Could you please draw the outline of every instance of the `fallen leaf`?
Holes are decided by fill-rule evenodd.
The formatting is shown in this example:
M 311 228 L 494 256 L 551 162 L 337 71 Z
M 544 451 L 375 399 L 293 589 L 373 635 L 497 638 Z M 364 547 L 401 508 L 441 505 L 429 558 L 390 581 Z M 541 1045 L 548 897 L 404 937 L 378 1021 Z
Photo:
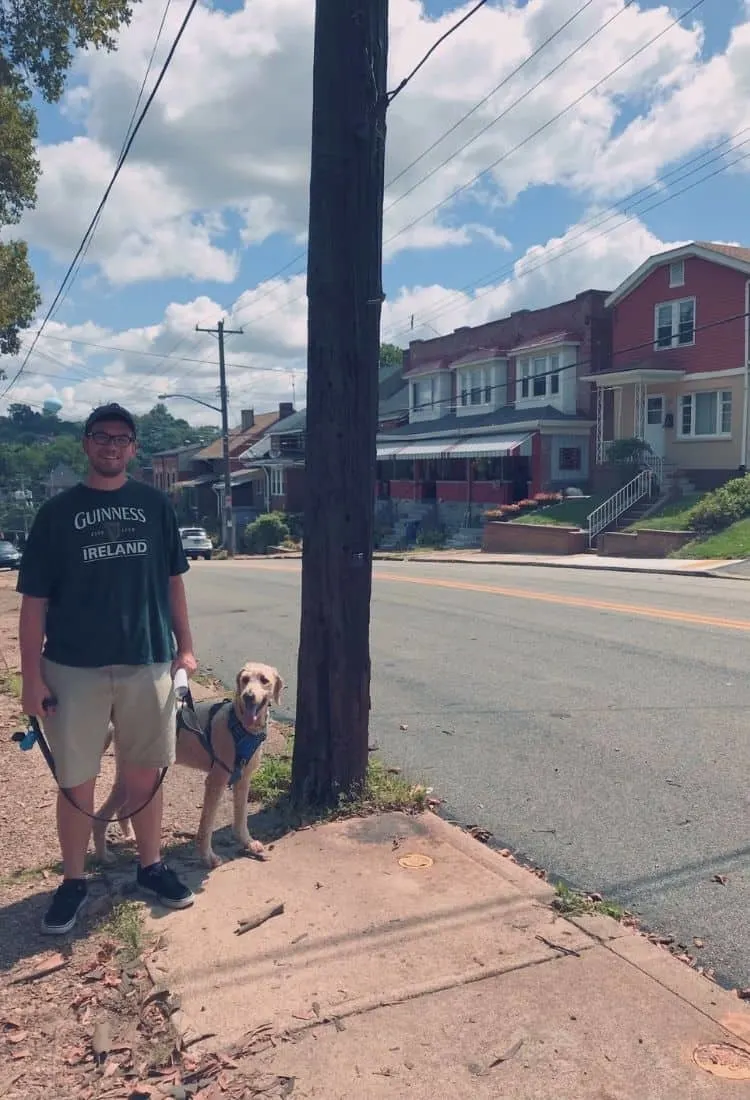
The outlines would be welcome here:
M 704 946 L 704 941 L 698 938 L 694 938 L 693 942 L 695 947 L 699 949 L 703 948 Z
M 28 1032 L 22 1030 L 20 1031 L 15 1031 L 6 1036 L 6 1041 L 11 1044 L 17 1044 L 25 1041 L 28 1037 Z
M 742 989 L 738 989 L 737 992 L 738 997 L 743 1000 L 750 1000 L 750 987 Z
M 399 727 L 401 731 L 408 731 L 408 724 L 404 723 L 402 723 Z
M 723 874 L 716 874 L 712 876 L 711 881 L 722 885 L 726 885 L 728 881 L 727 875 Z

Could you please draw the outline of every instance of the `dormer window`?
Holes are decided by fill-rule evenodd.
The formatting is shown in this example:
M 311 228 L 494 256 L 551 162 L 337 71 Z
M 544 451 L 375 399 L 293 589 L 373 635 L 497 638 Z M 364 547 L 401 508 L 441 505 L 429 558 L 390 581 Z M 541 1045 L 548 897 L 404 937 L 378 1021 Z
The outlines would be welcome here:
M 680 260 L 669 263 L 669 288 L 676 288 L 685 285 L 685 269 L 684 260 Z
M 560 390 L 560 356 L 555 353 L 549 355 L 520 359 L 518 363 L 517 400 L 521 401 L 536 398 L 550 398 L 559 394 Z
M 491 382 L 490 371 L 482 368 L 475 368 L 460 371 L 458 390 L 460 397 L 460 403 L 462 407 L 488 405 L 492 403 L 493 388 Z

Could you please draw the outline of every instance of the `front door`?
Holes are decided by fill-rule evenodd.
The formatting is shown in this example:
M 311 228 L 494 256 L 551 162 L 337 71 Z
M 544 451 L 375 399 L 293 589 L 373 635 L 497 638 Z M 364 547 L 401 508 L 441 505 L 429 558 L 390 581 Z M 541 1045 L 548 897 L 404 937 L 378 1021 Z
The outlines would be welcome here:
M 664 458 L 665 453 L 665 431 L 664 422 L 665 400 L 663 395 L 646 395 L 646 412 L 645 441 L 649 444 L 654 455 Z

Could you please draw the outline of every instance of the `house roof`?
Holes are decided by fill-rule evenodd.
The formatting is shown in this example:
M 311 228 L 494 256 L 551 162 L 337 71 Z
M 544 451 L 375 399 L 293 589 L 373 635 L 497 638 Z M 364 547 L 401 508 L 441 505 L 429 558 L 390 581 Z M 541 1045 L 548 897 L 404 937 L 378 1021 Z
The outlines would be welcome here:
M 605 306 L 611 307 L 635 290 L 656 268 L 691 257 L 698 258 L 732 268 L 750 277 L 750 248 L 714 242 L 697 241 L 688 243 L 677 248 L 651 256 L 623 281 L 606 299 Z
M 517 345 L 511 349 L 511 354 L 515 356 L 519 353 L 539 349 L 545 347 L 567 344 L 581 344 L 580 340 L 575 334 L 568 331 L 557 331 L 544 334 Z
M 473 349 L 471 352 L 463 354 L 449 362 L 449 367 L 453 369 L 474 364 L 479 364 L 491 360 L 499 358 L 504 358 L 507 354 L 507 350 L 495 347 Z
M 293 414 L 274 424 L 268 432 L 269 436 L 277 436 L 291 434 L 297 434 L 305 430 L 306 418 L 306 410 L 303 409 Z
M 185 444 L 180 446 L 159 451 L 152 454 L 151 458 L 166 457 L 170 457 L 175 456 L 193 451 L 197 451 L 201 449 L 201 443 L 193 443 L 191 444 Z
M 245 430 L 240 427 L 231 429 L 229 433 L 229 443 L 230 455 L 235 456 L 248 448 L 257 441 L 278 422 L 279 416 L 278 411 L 256 414 L 253 426 Z M 195 459 L 201 461 L 209 461 L 221 459 L 223 454 L 223 444 L 221 436 L 195 455 Z M 283 422 L 285 423 L 293 418 L 289 417 Z
M 483 428 L 512 426 L 518 424 L 534 424 L 538 421 L 555 421 L 565 424 L 588 423 L 586 418 L 562 413 L 551 405 L 539 406 L 541 407 L 518 409 L 511 407 L 504 407 L 484 414 L 468 416 L 459 416 L 454 412 L 434 420 L 414 422 L 382 432 L 377 438 L 384 440 L 392 440 L 404 438 L 429 438 L 449 433 L 461 434 Z

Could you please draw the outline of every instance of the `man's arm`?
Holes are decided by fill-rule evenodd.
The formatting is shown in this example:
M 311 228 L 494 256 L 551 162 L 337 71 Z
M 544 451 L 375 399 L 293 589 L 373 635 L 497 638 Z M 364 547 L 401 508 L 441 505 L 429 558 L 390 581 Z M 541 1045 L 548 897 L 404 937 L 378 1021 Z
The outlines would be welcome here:
M 179 668 L 184 668 L 188 675 L 194 674 L 197 670 L 197 662 L 193 652 L 193 643 L 189 620 L 186 595 L 182 575 L 169 577 L 169 596 L 172 625 L 177 647 L 177 653 L 172 665 L 172 675 Z
M 19 620 L 19 641 L 21 661 L 22 689 L 22 706 L 25 714 L 40 717 L 44 714 L 43 700 L 51 695 L 43 679 L 41 667 L 41 658 L 45 635 L 47 599 L 27 595 L 23 595 Z

